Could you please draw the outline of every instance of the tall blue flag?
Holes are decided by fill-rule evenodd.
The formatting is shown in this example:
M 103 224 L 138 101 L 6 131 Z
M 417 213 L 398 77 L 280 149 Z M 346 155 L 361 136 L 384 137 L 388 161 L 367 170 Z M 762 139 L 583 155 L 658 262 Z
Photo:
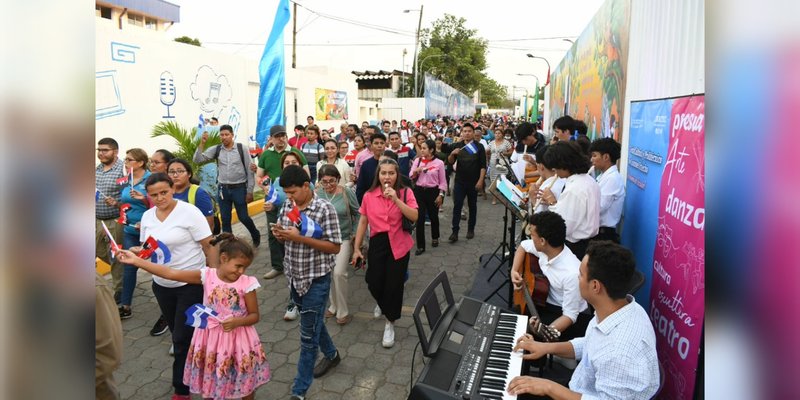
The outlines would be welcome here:
M 265 46 L 259 66 L 260 85 L 258 103 L 256 135 L 256 140 L 259 147 L 264 147 L 268 138 L 270 128 L 275 125 L 285 125 L 285 72 L 283 31 L 290 18 L 289 0 L 279 0 L 277 10 L 271 31 Z

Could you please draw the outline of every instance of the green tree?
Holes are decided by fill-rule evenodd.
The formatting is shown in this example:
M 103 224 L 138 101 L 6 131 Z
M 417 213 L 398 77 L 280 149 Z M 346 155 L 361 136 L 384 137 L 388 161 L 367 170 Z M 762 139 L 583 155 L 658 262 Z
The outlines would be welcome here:
M 180 36 L 182 37 L 175 38 L 174 41 L 188 44 L 200 47 L 202 47 L 202 45 L 199 39 L 197 38 L 191 38 L 187 36 Z
M 504 104 L 506 104 L 510 101 L 508 96 L 507 88 L 490 78 L 484 77 L 480 83 L 480 96 L 482 101 L 488 104 L 489 108 L 504 108 Z
M 154 126 L 151 133 L 151 138 L 166 136 L 174 139 L 177 144 L 176 150 L 171 150 L 175 157 L 184 159 L 190 163 L 194 171 L 199 171 L 199 165 L 192 160 L 195 152 L 199 145 L 199 137 L 197 134 L 197 127 L 192 127 L 190 131 L 173 121 L 162 121 Z M 207 148 L 222 143 L 217 132 L 210 133 L 205 146 Z
M 481 88 L 481 83 L 486 77 L 484 71 L 487 66 L 486 58 L 487 44 L 486 40 L 477 36 L 477 30 L 465 28 L 466 19 L 445 14 L 443 18 L 436 20 L 431 28 L 421 30 L 421 49 L 418 56 L 419 60 L 419 86 L 423 88 L 424 74 L 433 70 L 438 78 L 468 95 Z

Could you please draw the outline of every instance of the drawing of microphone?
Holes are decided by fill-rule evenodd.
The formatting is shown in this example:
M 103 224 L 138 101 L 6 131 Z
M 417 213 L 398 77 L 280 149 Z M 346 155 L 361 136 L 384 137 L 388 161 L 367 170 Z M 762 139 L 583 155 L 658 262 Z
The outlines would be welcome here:
M 175 103 L 176 99 L 176 88 L 174 83 L 174 79 L 172 75 L 169 71 L 164 71 L 160 76 L 160 99 L 161 103 L 167 107 L 167 115 L 161 118 L 174 118 L 174 116 L 170 115 L 169 107 Z

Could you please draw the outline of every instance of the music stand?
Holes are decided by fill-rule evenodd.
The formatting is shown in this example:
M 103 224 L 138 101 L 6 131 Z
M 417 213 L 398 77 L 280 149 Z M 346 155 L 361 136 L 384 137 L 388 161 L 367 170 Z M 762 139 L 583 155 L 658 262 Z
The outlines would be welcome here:
M 483 302 L 498 294 L 503 287 L 508 285 L 508 297 L 507 302 L 510 309 L 513 301 L 513 288 L 509 283 L 510 276 L 515 250 L 515 241 L 516 223 L 517 219 L 524 220 L 527 214 L 519 205 L 523 195 L 506 177 L 500 174 L 492 183 L 488 189 L 489 192 L 504 205 L 505 209 L 503 238 L 503 242 L 499 245 L 497 250 L 508 248 L 508 255 L 500 259 L 500 263 L 488 280 L 489 282 L 497 272 L 502 268 L 504 263 L 507 263 L 508 271 L 508 275 L 502 272 L 500 273 L 505 277 L 503 284 L 493 291 Z M 508 225 L 508 214 L 512 215 L 510 227 Z M 497 257 L 494 253 L 489 259 Z M 507 241 L 508 236 L 513 240 Z M 489 263 L 487 261 L 484 266 Z

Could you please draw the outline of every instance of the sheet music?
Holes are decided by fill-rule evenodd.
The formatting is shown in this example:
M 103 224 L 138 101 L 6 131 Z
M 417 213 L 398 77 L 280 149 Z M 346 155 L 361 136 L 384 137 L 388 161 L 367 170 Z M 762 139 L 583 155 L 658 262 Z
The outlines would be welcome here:
M 497 180 L 497 188 L 500 193 L 519 210 L 521 211 L 519 205 L 524 197 L 523 193 L 504 176 L 500 175 Z

